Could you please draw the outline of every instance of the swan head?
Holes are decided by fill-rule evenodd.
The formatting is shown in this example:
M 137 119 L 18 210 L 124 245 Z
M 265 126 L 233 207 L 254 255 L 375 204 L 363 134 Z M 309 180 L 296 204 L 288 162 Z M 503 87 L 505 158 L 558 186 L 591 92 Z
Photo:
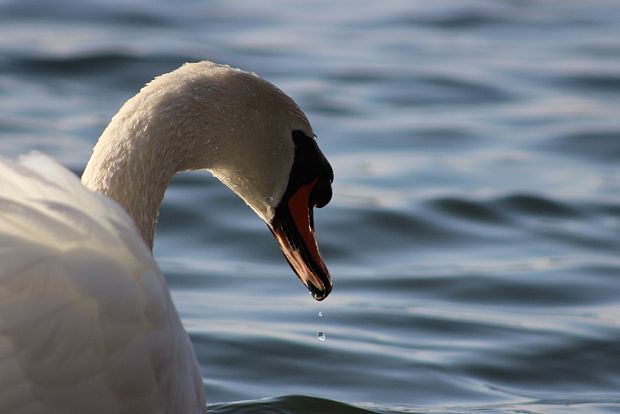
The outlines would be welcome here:
M 168 150 L 176 171 L 206 169 L 243 199 L 269 227 L 292 269 L 317 300 L 322 300 L 330 293 L 332 286 L 331 277 L 319 251 L 314 230 L 313 207 L 321 208 L 331 200 L 332 192 L 333 170 L 320 149 L 309 121 L 293 100 L 276 87 L 254 74 L 209 62 L 186 64 L 172 72 L 156 78 L 125 105 L 134 106 L 129 112 L 142 114 L 140 119 L 149 118 L 148 125 L 134 124 L 132 128 L 157 130 L 160 136 L 166 136 Z M 116 117 L 122 117 L 123 109 Z

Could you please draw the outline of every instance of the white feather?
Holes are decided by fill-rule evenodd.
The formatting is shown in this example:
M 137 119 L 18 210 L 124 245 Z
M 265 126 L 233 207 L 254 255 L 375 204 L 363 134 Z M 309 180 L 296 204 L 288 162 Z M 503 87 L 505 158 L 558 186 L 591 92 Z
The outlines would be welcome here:
M 89 413 L 196 413 L 205 411 L 202 384 L 193 350 L 173 305 L 166 285 L 148 249 L 126 212 L 107 197 L 88 191 L 71 172 L 43 154 L 31 154 L 16 162 L 0 158 L 0 413 L 46 414 Z
M 0 414 L 146 413 L 189 414 L 204 411 L 204 394 L 198 365 L 188 337 L 184 331 L 163 278 L 151 254 L 158 214 L 166 187 L 173 175 L 182 170 L 208 169 L 239 196 L 266 222 L 270 222 L 286 191 L 296 152 L 291 131 L 301 131 L 309 137 L 313 135 L 309 122 L 297 105 L 280 90 L 254 75 L 207 61 L 189 64 L 155 79 L 121 107 L 101 136 L 86 167 L 81 183 L 72 173 L 43 154 L 31 154 L 15 162 L 0 158 Z

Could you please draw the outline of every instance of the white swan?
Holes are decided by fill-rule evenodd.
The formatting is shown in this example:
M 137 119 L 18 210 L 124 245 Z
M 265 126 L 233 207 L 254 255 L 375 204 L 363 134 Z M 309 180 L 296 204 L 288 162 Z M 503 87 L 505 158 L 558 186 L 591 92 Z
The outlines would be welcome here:
M 31 154 L 16 162 L 0 159 L 0 413 L 38 414 L 195 413 L 205 412 L 204 390 L 195 355 L 171 299 L 165 282 L 151 254 L 158 212 L 167 184 L 173 175 L 181 170 L 207 169 L 240 196 L 268 224 L 292 268 L 319 301 L 329 294 L 332 283 L 313 236 L 312 206 L 322 207 L 331 199 L 332 170 L 316 144 L 311 126 L 298 106 L 277 88 L 253 74 L 208 62 L 189 64 L 153 80 L 123 106 L 100 137 L 80 182 L 73 174 L 43 154 Z

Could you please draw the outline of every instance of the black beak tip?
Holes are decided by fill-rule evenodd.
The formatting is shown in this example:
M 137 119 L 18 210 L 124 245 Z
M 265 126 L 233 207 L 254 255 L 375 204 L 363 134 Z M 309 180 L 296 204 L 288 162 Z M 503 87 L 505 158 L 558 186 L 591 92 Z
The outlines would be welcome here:
M 331 293 L 332 287 L 331 283 L 321 288 L 318 288 L 312 284 L 308 287 L 313 298 L 318 301 L 322 301 Z

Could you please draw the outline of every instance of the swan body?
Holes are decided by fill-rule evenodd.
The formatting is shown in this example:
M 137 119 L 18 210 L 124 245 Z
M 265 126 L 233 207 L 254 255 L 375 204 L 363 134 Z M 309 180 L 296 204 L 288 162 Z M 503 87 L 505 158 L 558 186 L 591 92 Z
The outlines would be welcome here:
M 283 92 L 253 74 L 208 62 L 186 65 L 151 82 L 119 110 L 98 141 L 80 182 L 72 173 L 45 155 L 33 153 L 15 162 L 0 158 L 0 412 L 25 414 L 118 413 L 204 413 L 205 399 L 199 366 L 171 298 L 168 288 L 151 254 L 158 212 L 167 185 L 175 172 L 206 168 L 237 194 L 268 224 L 293 270 L 319 301 L 331 291 L 331 279 L 318 251 L 313 229 L 312 206 L 323 207 L 331 197 L 332 170 L 315 143 L 311 127 L 302 111 Z
M 44 155 L 33 154 L 15 163 L 5 160 L 0 163 L 1 188 L 0 205 L 0 264 L 0 413 L 198 413 L 204 405 L 202 382 L 188 336 L 184 332 L 164 280 L 149 250 L 137 232 L 131 219 L 120 206 L 100 194 L 88 191 L 72 173 Z

